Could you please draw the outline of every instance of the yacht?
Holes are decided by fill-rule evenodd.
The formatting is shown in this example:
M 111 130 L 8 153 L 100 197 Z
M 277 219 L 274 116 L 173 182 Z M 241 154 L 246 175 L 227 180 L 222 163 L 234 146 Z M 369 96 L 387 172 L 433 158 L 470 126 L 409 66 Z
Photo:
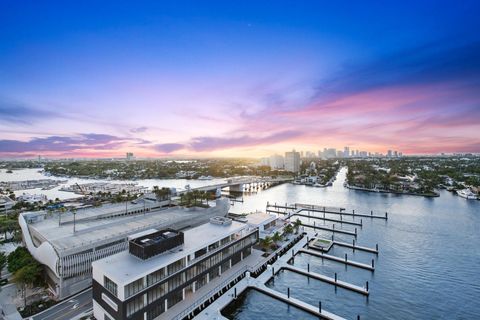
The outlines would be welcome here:
M 198 180 L 211 180 L 214 178 L 211 176 L 202 176 L 198 177 Z
M 465 198 L 466 199 L 473 200 L 477 199 L 477 195 L 473 193 L 470 189 L 466 188 L 468 189 L 458 190 L 457 189 L 457 194 L 461 197 Z

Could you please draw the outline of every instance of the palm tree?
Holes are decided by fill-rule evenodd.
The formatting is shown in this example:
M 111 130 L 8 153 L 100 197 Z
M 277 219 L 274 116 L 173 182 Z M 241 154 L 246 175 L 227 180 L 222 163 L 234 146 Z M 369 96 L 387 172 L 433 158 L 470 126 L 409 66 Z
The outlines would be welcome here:
M 282 237 L 280 233 L 279 232 L 275 232 L 273 236 L 272 235 L 272 240 L 276 243 L 281 241 L 282 239 Z
M 285 226 L 284 229 L 284 233 L 287 235 L 293 233 L 294 229 L 293 231 L 293 228 L 291 224 L 289 224 Z
M 297 234 L 298 234 L 300 226 L 302 225 L 302 223 L 300 219 L 297 219 L 294 223 L 293 227 L 294 227 L 296 235 Z
M 265 251 L 267 251 L 269 247 L 270 248 L 273 243 L 273 241 L 271 237 L 267 236 L 263 239 L 260 239 L 259 244 L 260 242 L 260 244 L 264 250 Z

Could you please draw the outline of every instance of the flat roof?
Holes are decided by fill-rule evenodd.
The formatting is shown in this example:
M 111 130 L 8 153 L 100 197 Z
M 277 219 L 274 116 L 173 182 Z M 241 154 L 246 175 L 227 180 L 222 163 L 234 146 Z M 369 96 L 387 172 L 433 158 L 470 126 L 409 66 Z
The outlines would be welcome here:
M 205 247 L 213 242 L 218 241 L 236 232 L 250 228 L 247 224 L 234 221 L 229 225 L 218 225 L 208 222 L 197 227 L 184 231 L 184 244 L 182 248 L 173 252 L 166 253 L 155 256 L 146 260 L 142 260 L 126 251 L 121 252 L 116 254 L 93 262 L 92 267 L 96 269 L 121 286 L 125 285 L 147 275 Z
M 173 207 L 166 209 L 155 209 L 144 214 L 138 214 L 126 216 L 118 216 L 110 218 L 81 220 L 85 218 L 93 218 L 98 215 L 117 212 L 121 207 L 125 208 L 125 204 L 116 204 L 114 205 L 105 205 L 100 207 L 78 210 L 76 214 L 76 232 L 73 234 L 73 223 L 58 225 L 58 215 L 54 213 L 52 216 L 40 221 L 28 224 L 30 233 L 37 233 L 44 241 L 48 241 L 57 251 L 66 251 L 90 247 L 96 244 L 104 244 L 105 240 L 130 236 L 132 233 L 144 231 L 145 229 L 169 227 L 177 223 L 190 221 L 194 224 L 198 224 L 200 218 L 207 218 L 216 215 L 225 215 L 223 206 L 204 209 L 205 208 L 191 208 Z M 62 222 L 73 220 L 73 214 L 69 212 L 62 214 Z M 24 214 L 27 215 L 46 214 L 42 211 L 40 212 L 30 212 Z M 143 208 L 143 204 L 138 204 L 137 208 Z M 129 205 L 129 208 L 134 208 L 135 205 Z
M 253 213 L 246 216 L 246 218 L 249 224 L 256 225 L 262 225 L 266 223 L 270 222 L 276 219 L 277 217 L 276 215 L 259 212 L 255 213 Z

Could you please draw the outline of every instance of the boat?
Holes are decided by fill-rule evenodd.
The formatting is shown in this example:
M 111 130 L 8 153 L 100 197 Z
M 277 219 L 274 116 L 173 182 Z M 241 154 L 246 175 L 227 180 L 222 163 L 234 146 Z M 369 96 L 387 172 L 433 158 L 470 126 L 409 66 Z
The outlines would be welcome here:
M 211 176 L 202 176 L 198 177 L 198 180 L 211 180 L 214 178 Z
M 457 189 L 457 194 L 461 197 L 470 200 L 475 200 L 477 199 L 477 195 L 473 193 L 470 189 L 466 188 L 468 189 L 458 190 Z
M 312 185 L 314 186 L 312 187 L 325 187 L 327 186 L 318 183 L 316 183 Z

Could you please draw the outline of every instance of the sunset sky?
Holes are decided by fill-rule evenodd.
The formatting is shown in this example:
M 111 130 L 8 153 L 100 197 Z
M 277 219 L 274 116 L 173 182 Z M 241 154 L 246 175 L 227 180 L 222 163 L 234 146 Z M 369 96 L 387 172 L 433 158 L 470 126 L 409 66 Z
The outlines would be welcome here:
M 171 1 L 5 1 L 0 2 L 0 157 L 106 157 L 123 156 L 129 150 L 139 157 L 259 157 L 293 149 L 315 151 L 328 147 L 357 149 L 385 153 L 387 149 L 396 149 L 410 155 L 443 152 L 480 152 L 480 1 Z

